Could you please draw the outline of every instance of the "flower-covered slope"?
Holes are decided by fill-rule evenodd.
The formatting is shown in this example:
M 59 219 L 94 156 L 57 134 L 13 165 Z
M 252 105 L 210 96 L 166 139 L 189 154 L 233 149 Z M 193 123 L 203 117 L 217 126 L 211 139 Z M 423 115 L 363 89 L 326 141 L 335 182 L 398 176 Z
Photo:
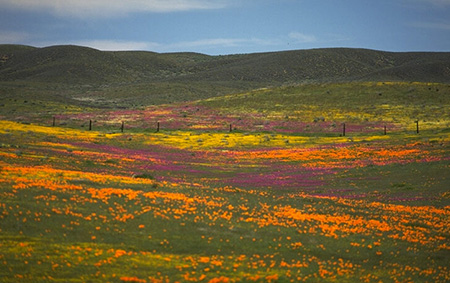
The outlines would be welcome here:
M 24 124 L 5 120 L 0 121 L 0 275 L 2 282 L 94 281 L 99 282 L 441 282 L 449 282 L 450 196 L 450 135 L 444 117 L 438 122 L 429 123 L 418 133 L 401 122 L 379 120 L 377 125 L 389 125 L 388 134 L 364 119 L 346 123 L 348 132 L 343 136 L 337 119 L 335 131 L 319 131 L 332 128 L 327 118 L 307 122 L 309 130 L 297 120 L 249 111 L 236 118 L 232 112 L 219 113 L 217 108 L 196 103 L 141 110 L 62 115 L 57 119 L 67 121 L 65 125 Z M 73 126 L 89 119 L 93 120 L 93 130 Z M 123 120 L 126 126 L 123 134 L 118 127 Z M 293 124 L 303 128 L 304 132 L 293 130 Z M 144 121 L 148 121 L 148 127 L 140 128 Z M 157 120 L 162 128 L 156 132 Z M 174 124 L 169 128 L 170 116 Z

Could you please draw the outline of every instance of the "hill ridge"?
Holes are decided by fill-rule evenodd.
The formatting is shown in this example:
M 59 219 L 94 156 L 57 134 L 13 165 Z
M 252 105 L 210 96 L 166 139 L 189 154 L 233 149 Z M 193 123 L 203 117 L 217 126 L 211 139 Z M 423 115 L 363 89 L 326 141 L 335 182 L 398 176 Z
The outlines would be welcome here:
M 28 81 L 96 84 L 113 83 L 206 81 L 213 82 L 243 82 L 276 85 L 295 82 L 360 81 L 373 80 L 450 82 L 450 52 L 392 52 L 358 48 L 323 48 L 215 56 L 189 52 L 159 53 L 148 51 L 101 51 L 87 47 L 71 45 L 52 46 L 39 48 L 21 45 L 0 45 L 0 81 Z

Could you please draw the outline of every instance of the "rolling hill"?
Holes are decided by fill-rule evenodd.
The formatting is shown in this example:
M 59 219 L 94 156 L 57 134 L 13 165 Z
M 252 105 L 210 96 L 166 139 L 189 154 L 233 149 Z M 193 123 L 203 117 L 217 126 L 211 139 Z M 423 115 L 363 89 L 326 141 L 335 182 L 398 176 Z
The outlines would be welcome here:
M 42 48 L 13 45 L 0 45 L 0 81 L 30 81 L 98 84 L 107 83 L 153 82 L 168 81 L 237 81 L 278 84 L 295 82 L 318 81 L 388 80 L 442 82 L 450 82 L 450 53 L 419 52 L 396 53 L 362 49 L 333 48 L 233 55 L 221 56 L 211 56 L 194 53 L 160 53 L 138 51 L 118 52 L 107 52 L 79 46 L 54 46 Z
M 48 101 L 60 101 L 84 107 L 107 108 L 125 108 L 202 99 L 247 91 L 260 88 L 309 83 L 371 81 L 407 81 L 450 83 L 450 52 L 415 52 L 397 53 L 363 49 L 333 48 L 216 56 L 194 53 L 160 53 L 141 51 L 108 52 L 80 46 L 54 46 L 41 48 L 19 45 L 0 45 L 0 94 L 2 99 Z

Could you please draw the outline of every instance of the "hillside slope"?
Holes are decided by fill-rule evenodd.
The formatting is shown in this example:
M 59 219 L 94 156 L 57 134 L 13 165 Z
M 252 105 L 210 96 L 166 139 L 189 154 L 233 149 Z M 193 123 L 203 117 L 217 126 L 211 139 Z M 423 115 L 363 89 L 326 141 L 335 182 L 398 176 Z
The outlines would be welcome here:
M 279 52 L 216 56 L 193 53 L 160 53 L 138 51 L 118 52 L 107 52 L 79 46 L 54 46 L 42 48 L 13 45 L 0 45 L 0 81 L 30 81 L 84 84 L 125 83 L 147 82 L 147 83 L 176 81 L 181 82 L 189 81 L 224 82 L 247 82 L 269 84 L 279 84 L 297 82 L 322 81 L 385 80 L 444 82 L 450 82 L 450 53 L 413 52 L 405 53 L 398 53 L 361 49 L 337 48 L 287 51 Z

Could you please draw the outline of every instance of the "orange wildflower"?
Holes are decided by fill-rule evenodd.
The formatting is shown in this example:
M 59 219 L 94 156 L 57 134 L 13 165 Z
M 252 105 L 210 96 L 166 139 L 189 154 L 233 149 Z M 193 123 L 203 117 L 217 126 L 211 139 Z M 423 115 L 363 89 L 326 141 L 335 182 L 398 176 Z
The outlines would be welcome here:
M 230 279 L 228 277 L 222 276 L 221 277 L 213 278 L 208 281 L 208 283 L 225 283 L 229 282 Z

